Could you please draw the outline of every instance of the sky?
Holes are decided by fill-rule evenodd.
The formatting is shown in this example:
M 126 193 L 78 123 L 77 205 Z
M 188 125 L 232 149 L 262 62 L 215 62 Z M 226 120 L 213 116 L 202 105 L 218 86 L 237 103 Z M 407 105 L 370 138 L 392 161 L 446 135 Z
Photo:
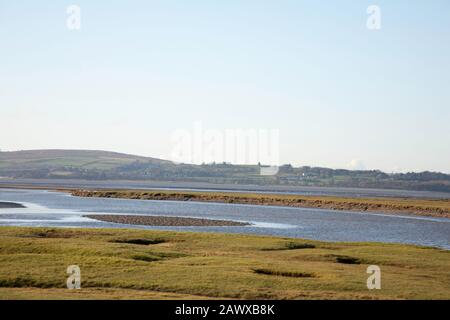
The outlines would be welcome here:
M 100 149 L 170 159 L 174 156 L 174 132 L 193 132 L 198 122 L 206 130 L 279 130 L 279 139 L 276 145 L 280 163 L 353 169 L 379 169 L 387 172 L 432 171 L 450 172 L 450 4 L 448 0 L 325 1 L 279 0 L 275 1 L 253 0 L 206 1 L 198 0 L 48 1 L 0 0 L 0 150 L 5 151 L 32 149 Z M 381 9 L 380 30 L 372 30 L 367 27 L 369 5 L 376 5 Z M 69 29 L 66 21 L 74 16 L 65 12 L 71 4 L 81 8 L 80 30 Z

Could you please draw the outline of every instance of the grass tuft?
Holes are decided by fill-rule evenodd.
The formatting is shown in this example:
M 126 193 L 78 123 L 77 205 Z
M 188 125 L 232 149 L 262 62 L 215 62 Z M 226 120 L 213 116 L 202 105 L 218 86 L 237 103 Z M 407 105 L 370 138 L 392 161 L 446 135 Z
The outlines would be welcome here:
M 19 237 L 30 238 L 50 238 L 48 239 L 57 238 L 70 238 L 71 236 L 69 232 L 64 232 L 63 230 L 51 229 L 44 228 L 44 229 L 33 231 L 23 235 L 19 235 Z
M 44 288 L 59 287 L 59 283 L 54 283 L 38 281 L 28 276 L 20 276 L 18 277 L 6 279 L 0 279 L 0 287 L 7 288 L 25 288 L 29 287 L 40 288 Z
M 291 242 L 287 242 L 283 247 L 275 248 L 264 248 L 260 250 L 265 251 L 274 251 L 289 250 L 308 249 L 312 249 L 317 247 L 313 244 L 307 243 Z

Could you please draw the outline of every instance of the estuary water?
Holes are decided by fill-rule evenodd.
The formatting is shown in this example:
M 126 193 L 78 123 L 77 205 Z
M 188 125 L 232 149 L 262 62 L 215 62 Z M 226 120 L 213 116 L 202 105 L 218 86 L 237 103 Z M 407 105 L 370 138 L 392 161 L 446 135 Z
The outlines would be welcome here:
M 202 182 L 135 181 L 121 180 L 99 180 L 55 179 L 9 179 L 0 177 L 0 186 L 6 187 L 12 185 L 18 185 L 31 188 L 34 187 L 44 187 L 51 190 L 61 188 L 116 189 L 146 189 L 144 190 L 156 189 L 206 191 L 243 192 L 268 193 L 294 194 L 303 195 L 328 196 L 351 197 L 388 197 L 446 199 L 450 199 L 450 193 L 446 192 L 385 189 L 354 188 L 328 187 L 296 186 L 274 185 L 261 186 L 255 185 L 231 184 L 217 184 Z
M 160 201 L 96 198 L 82 198 L 59 192 L 40 190 L 0 189 L 0 201 L 21 203 L 27 208 L 0 209 L 0 226 L 90 227 L 155 229 L 164 230 L 192 231 L 238 233 L 300 238 L 329 241 L 384 242 L 416 244 L 450 249 L 450 219 L 426 217 L 389 215 L 315 209 L 249 205 L 192 202 L 180 201 Z M 82 217 L 87 214 L 117 214 L 177 216 L 249 222 L 251 226 L 229 227 L 162 227 L 134 226 L 104 222 Z

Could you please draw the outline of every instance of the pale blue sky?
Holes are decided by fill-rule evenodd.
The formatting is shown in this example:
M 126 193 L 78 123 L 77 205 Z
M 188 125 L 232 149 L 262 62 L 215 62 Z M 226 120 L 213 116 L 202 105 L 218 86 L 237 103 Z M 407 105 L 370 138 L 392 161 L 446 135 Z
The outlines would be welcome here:
M 272 0 L 190 1 L 173 0 L 149 1 L 12 1 L 0 0 L 0 150 L 53 148 L 101 149 L 167 158 L 171 151 L 171 133 L 178 129 L 192 129 L 195 121 L 201 121 L 205 128 L 224 130 L 236 128 L 279 129 L 281 163 L 347 168 L 351 162 L 362 163 L 365 168 L 389 171 L 428 170 L 450 171 L 450 4 L 449 0 L 329 1 Z M 81 11 L 81 31 L 69 31 L 66 26 L 66 7 L 72 4 L 80 5 Z M 366 28 L 367 6 L 377 4 L 382 10 L 381 31 L 371 31 Z

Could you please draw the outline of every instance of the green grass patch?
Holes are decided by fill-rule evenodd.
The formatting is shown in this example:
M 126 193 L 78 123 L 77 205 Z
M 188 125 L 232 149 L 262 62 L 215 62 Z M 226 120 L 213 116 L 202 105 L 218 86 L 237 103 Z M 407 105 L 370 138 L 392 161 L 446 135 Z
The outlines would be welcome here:
M 364 243 L 334 243 L 262 236 L 228 234 L 116 229 L 34 228 L 0 227 L 0 299 L 22 298 L 71 298 L 72 294 L 62 292 L 66 286 L 68 265 L 78 265 L 81 270 L 81 289 L 76 295 L 76 299 L 109 297 L 114 299 L 148 297 L 151 291 L 151 298 L 167 298 L 172 296 L 237 299 L 450 299 L 450 251 L 445 250 L 398 244 Z M 366 284 L 368 275 L 366 271 L 369 264 L 377 264 L 382 270 L 382 290 L 368 290 Z

